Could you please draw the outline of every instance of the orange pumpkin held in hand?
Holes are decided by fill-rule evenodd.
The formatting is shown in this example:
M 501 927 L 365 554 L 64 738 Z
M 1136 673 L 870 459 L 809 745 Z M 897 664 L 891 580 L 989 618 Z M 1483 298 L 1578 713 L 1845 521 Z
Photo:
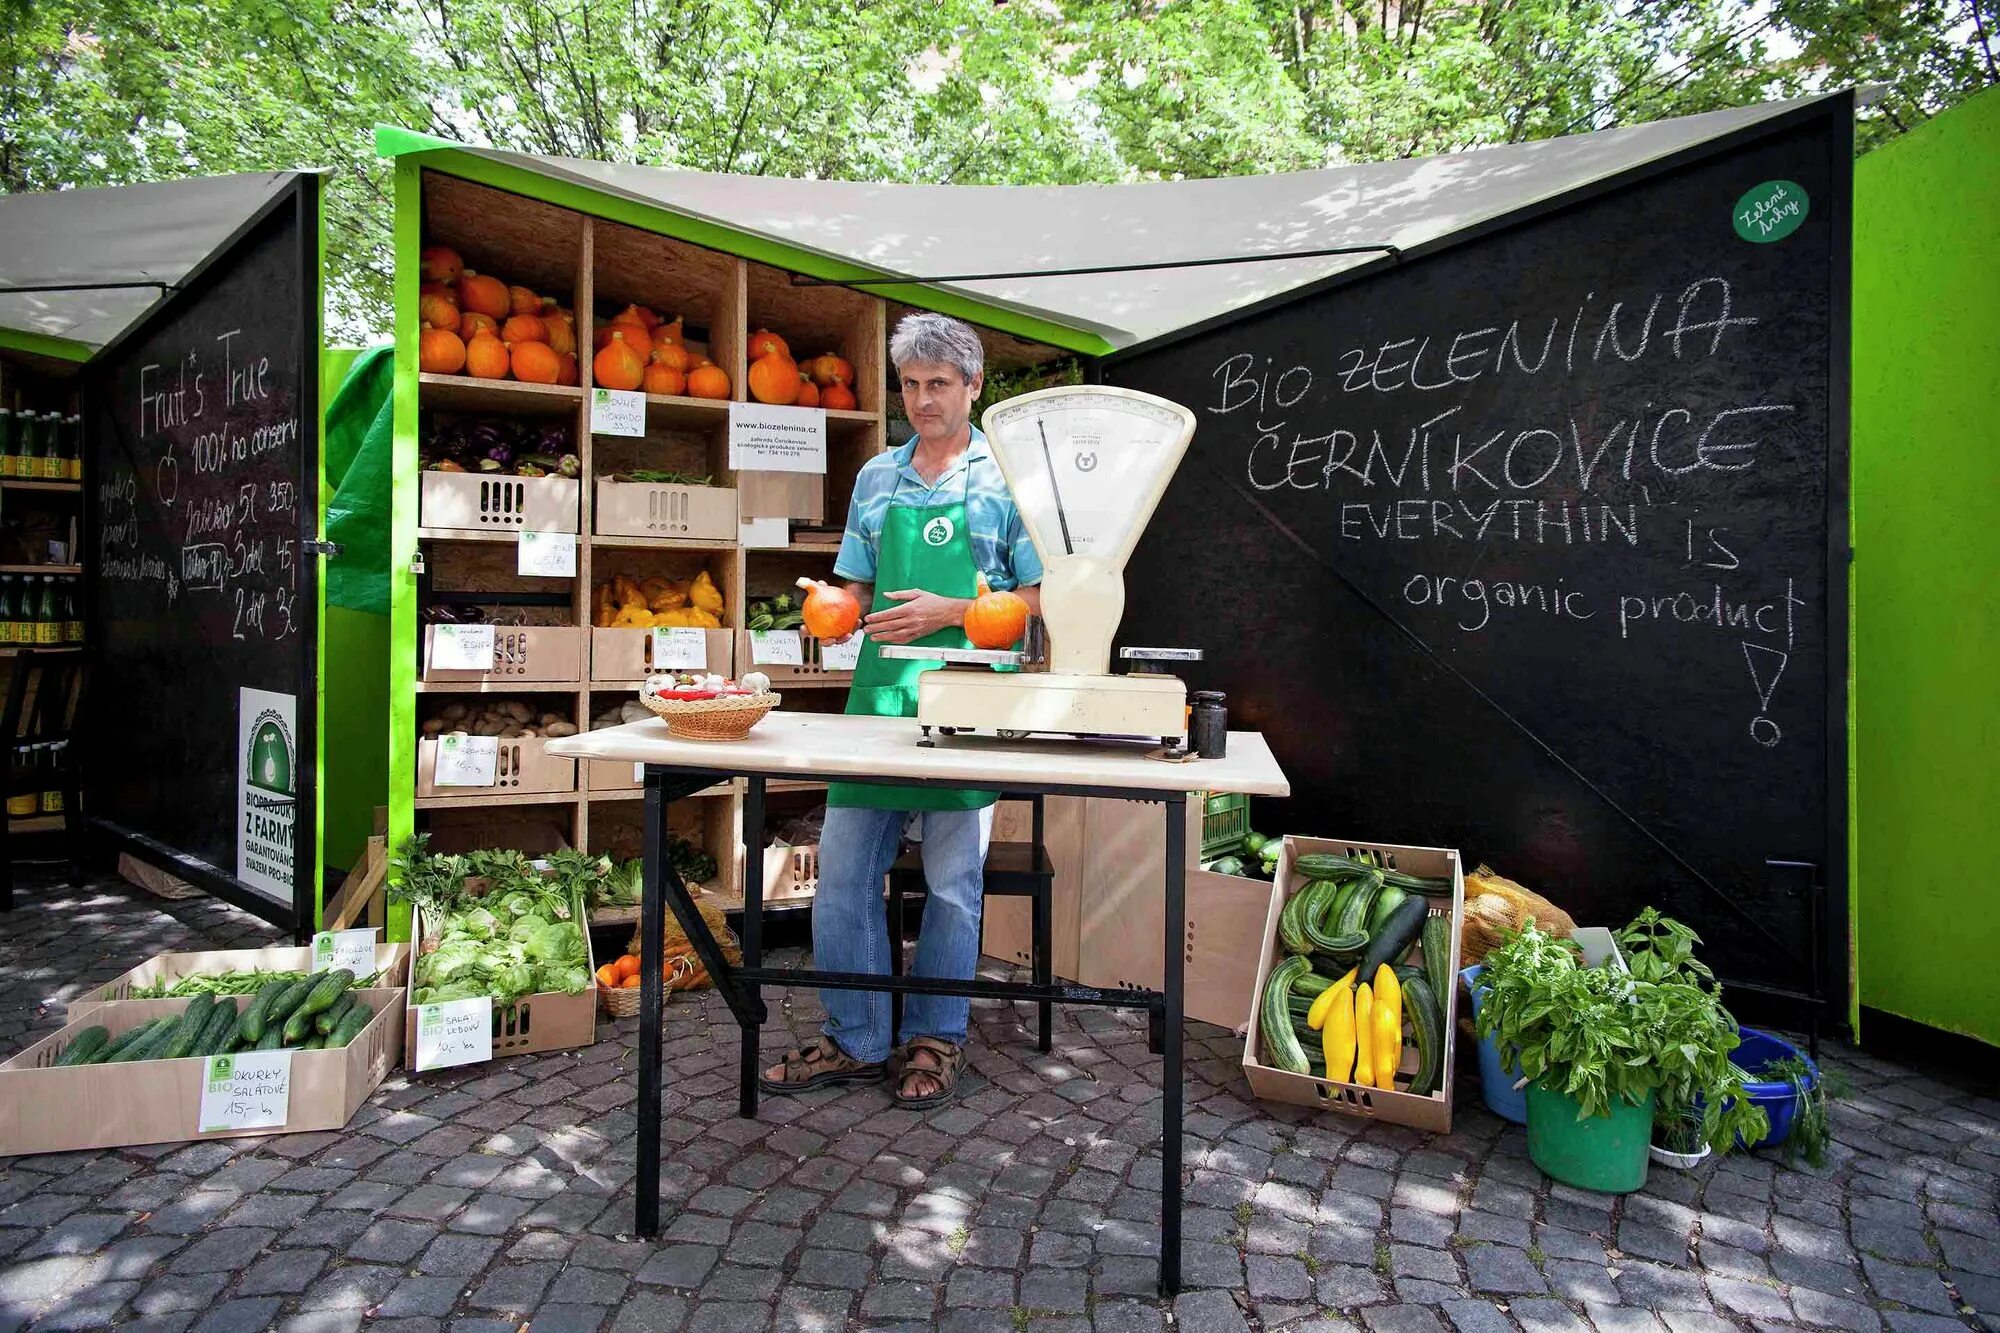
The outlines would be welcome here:
M 827 353 L 812 359 L 806 365 L 816 383 L 823 387 L 835 384 L 851 386 L 854 378 L 854 371 L 851 364 L 835 354 Z
M 446 245 L 434 245 L 420 250 L 420 273 L 424 282 L 455 283 L 464 269 L 463 262 L 458 252 Z
M 436 328 L 425 322 L 420 332 L 419 353 L 420 369 L 423 373 L 440 374 L 456 374 L 465 366 L 467 351 L 465 345 L 456 332 L 448 328 Z
M 728 375 L 717 366 L 708 364 L 697 366 L 687 374 L 687 393 L 694 397 L 714 399 L 726 399 L 730 397 L 731 385 Z
M 457 284 L 458 302 L 462 309 L 488 315 L 497 321 L 503 320 L 512 313 L 512 305 L 506 285 L 495 278 L 466 270 L 461 275 Z
M 748 372 L 750 394 L 759 402 L 778 405 L 790 405 L 796 401 L 800 382 L 796 365 L 789 357 L 775 353 L 767 353 L 758 357 L 751 365 Z
M 492 316 L 472 311 L 467 311 L 462 314 L 458 326 L 458 332 L 461 338 L 467 342 L 482 332 L 498 336 L 499 332 L 499 324 Z
M 596 354 L 593 363 L 594 383 L 599 386 L 624 391 L 638 389 L 644 379 L 645 359 L 626 339 L 632 331 L 630 326 L 618 325 L 613 327 L 605 344 Z
M 759 359 L 772 353 L 789 358 L 790 354 L 789 347 L 782 337 L 765 329 L 760 328 L 751 335 L 748 346 L 748 354 L 751 359 Z
M 542 310 L 542 298 L 531 290 L 520 285 L 509 285 L 508 290 L 510 301 L 511 313 L 518 315 L 539 315 Z
M 857 401 L 853 392 L 847 385 L 836 382 L 823 387 L 820 394 L 821 406 L 826 409 L 852 411 L 857 409 Z
M 860 625 L 861 609 L 858 600 L 843 587 L 801 576 L 796 585 L 807 593 L 802 609 L 803 626 L 808 634 L 824 640 L 840 640 L 851 634 Z
M 534 342 L 548 343 L 547 325 L 539 316 L 530 314 L 515 314 L 507 318 L 502 326 L 500 334 L 502 340 L 510 344 Z
M 491 333 L 481 332 L 466 343 L 466 371 L 475 377 L 498 380 L 508 378 L 510 371 L 510 357 L 506 344 Z
M 559 379 L 561 368 L 560 358 L 546 342 L 522 341 L 512 344 L 510 351 L 511 368 L 516 379 L 527 383 L 554 384 Z
M 1025 632 L 1029 609 L 1026 600 L 1011 591 L 990 592 L 983 576 L 978 579 L 979 594 L 964 616 L 963 628 L 968 640 L 976 649 L 1006 649 L 1019 641 Z
M 559 371 L 557 381 L 559 385 L 574 386 L 580 385 L 580 363 L 575 353 L 561 353 L 559 357 Z
M 798 394 L 794 404 L 803 407 L 815 408 L 820 406 L 820 395 L 818 387 L 801 370 Z
M 642 384 L 648 394 L 683 395 L 686 390 L 686 375 L 679 370 L 657 361 L 645 367 Z

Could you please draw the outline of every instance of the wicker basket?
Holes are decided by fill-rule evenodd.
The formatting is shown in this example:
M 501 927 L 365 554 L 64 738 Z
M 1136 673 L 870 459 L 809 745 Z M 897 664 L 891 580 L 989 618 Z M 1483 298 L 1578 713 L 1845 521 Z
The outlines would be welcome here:
M 601 988 L 599 992 L 604 1009 L 614 1019 L 633 1018 L 640 1013 L 642 991 L 639 987 L 625 988 Z
M 681 700 L 663 699 L 649 693 L 642 693 L 641 698 L 646 707 L 667 722 L 673 735 L 682 739 L 709 741 L 742 740 L 762 718 L 781 703 L 781 695 L 776 693 L 725 696 L 706 700 Z

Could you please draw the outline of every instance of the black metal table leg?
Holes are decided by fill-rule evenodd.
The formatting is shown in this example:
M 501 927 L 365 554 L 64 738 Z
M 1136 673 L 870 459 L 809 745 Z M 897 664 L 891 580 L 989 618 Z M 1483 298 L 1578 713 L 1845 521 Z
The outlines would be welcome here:
M 1162 1188 L 1160 1290 L 1168 1298 L 1178 1293 L 1181 1273 L 1181 1164 L 1182 1160 L 1185 888 L 1186 829 L 1184 794 L 1170 793 L 1163 801 L 1166 816 L 1163 991 L 1165 1033 L 1162 1080 Z
M 660 771 L 648 767 L 645 778 L 642 884 L 639 955 L 645 964 L 641 971 L 637 1177 L 635 1187 L 635 1232 L 649 1238 L 659 1233 L 659 1175 L 661 1151 L 662 1015 L 663 994 L 664 912 L 661 871 L 665 864 L 664 841 L 665 802 Z
M 744 865 L 744 907 L 741 945 L 745 967 L 761 967 L 761 918 L 763 875 L 763 840 L 765 828 L 765 777 L 753 775 L 748 777 L 743 815 Z M 742 1023 L 739 1068 L 739 1117 L 755 1118 L 759 1102 L 758 1068 L 760 1029 L 756 1024 Z M 745 994 L 753 1010 L 762 996 L 760 988 L 755 982 L 748 983 Z

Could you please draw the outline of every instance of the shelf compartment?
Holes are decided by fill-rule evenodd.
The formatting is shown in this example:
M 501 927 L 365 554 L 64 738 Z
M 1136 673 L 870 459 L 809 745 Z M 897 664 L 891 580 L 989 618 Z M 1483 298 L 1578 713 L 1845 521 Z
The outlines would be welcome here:
M 466 413 L 552 416 L 575 413 L 584 400 L 584 390 L 578 386 L 534 384 L 520 381 L 484 379 L 464 375 L 423 373 L 418 376 L 420 407 L 425 410 L 441 410 Z
M 640 688 L 646 675 L 653 671 L 652 660 L 653 631 L 649 629 L 594 628 L 590 632 L 590 674 L 594 688 L 610 685 Z M 725 630 L 703 630 L 706 663 L 702 670 L 733 677 L 735 637 L 733 631 Z
M 421 681 L 426 685 L 455 683 L 470 686 L 491 686 L 481 691 L 518 690 L 524 684 L 533 684 L 537 689 L 554 687 L 554 683 L 568 683 L 572 689 L 583 674 L 583 633 L 574 627 L 494 626 L 493 667 L 488 670 L 434 668 L 431 663 L 438 625 L 424 626 Z
M 738 493 L 734 488 L 641 482 L 619 482 L 600 475 L 594 487 L 593 526 L 597 535 L 655 540 L 704 540 L 733 545 L 738 535 Z
M 495 787 L 436 787 L 435 778 L 440 741 L 434 737 L 421 737 L 418 744 L 416 794 L 420 801 L 429 798 L 457 801 L 486 798 L 500 803 L 525 796 L 573 793 L 577 790 L 576 760 L 546 755 L 544 737 L 523 737 L 499 741 Z

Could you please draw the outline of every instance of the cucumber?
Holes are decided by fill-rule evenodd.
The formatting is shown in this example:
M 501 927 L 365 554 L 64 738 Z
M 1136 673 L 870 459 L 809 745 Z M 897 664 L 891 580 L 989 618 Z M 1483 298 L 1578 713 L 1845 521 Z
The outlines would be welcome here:
M 314 1014 L 307 1011 L 302 1003 L 287 1019 L 282 1026 L 282 1043 L 286 1046 L 297 1046 L 313 1033 Z
M 1442 1011 L 1428 981 L 1419 975 L 1404 984 L 1402 994 L 1403 1016 L 1410 1029 L 1417 1052 L 1418 1066 L 1405 1090 L 1412 1095 L 1428 1096 L 1435 1092 L 1441 1075 L 1444 1040 Z
M 315 1033 L 300 1044 L 296 1049 L 304 1051 L 323 1049 L 326 1039 L 323 1035 Z
M 351 992 L 344 992 L 333 1005 L 317 1013 L 313 1020 L 314 1031 L 323 1036 L 331 1034 L 338 1026 L 340 1021 L 356 1003 Z
M 99 1024 L 85 1029 L 76 1035 L 55 1062 L 57 1066 L 77 1066 L 95 1063 L 103 1058 L 103 1054 L 110 1044 L 109 1030 Z
M 1440 1002 L 1451 993 L 1453 979 L 1450 972 L 1451 956 L 1450 924 L 1448 915 L 1432 915 L 1427 917 L 1420 930 L 1420 943 L 1427 980 L 1433 993 L 1433 998 Z
M 240 1016 L 234 1004 L 225 998 L 219 998 L 212 1010 L 209 1021 L 189 1054 L 204 1057 L 210 1055 L 226 1053 L 234 1041 Z
M 174 1040 L 166 1045 L 156 1058 L 167 1059 L 183 1058 L 191 1053 L 196 1042 L 201 1038 L 212 1015 L 214 1000 L 213 994 L 201 993 L 192 998 L 181 1016 Z
M 161 1019 L 158 1026 L 145 1039 L 126 1051 L 121 1057 L 121 1061 L 143 1062 L 159 1059 L 175 1040 L 180 1026 L 179 1019 L 173 1015 Z
M 1292 1073 L 1306 1074 L 1309 1067 L 1302 1045 L 1293 1030 L 1288 1001 L 1289 992 L 1297 977 L 1309 970 L 1308 959 L 1295 954 L 1287 957 L 1273 967 L 1267 979 L 1259 1014 L 1262 1054 L 1266 1065 Z
M 374 1011 L 357 999 L 334 1032 L 326 1039 L 325 1048 L 330 1049 L 345 1047 L 363 1031 L 374 1016 Z
M 1383 889 L 1379 892 L 1370 908 L 1366 929 L 1371 937 L 1380 932 L 1395 911 L 1410 895 L 1399 886 L 1385 882 Z
M 337 968 L 320 975 L 294 1013 L 304 1014 L 308 1019 L 332 1006 L 355 981 L 355 974 L 347 968 Z
M 238 1024 L 238 1039 L 246 1046 L 254 1046 L 264 1034 L 269 1009 L 273 1001 L 294 983 L 282 979 L 269 982 L 259 990 L 249 1006 L 243 1011 Z
M 282 1047 L 282 1028 L 275 1026 L 268 1026 L 261 1038 L 248 1049 L 260 1052 L 276 1050 Z
M 1404 899 L 1372 939 L 1360 963 L 1363 976 L 1372 976 L 1377 965 L 1398 963 L 1416 939 L 1428 910 L 1427 900 L 1420 895 L 1410 895 Z
M 315 986 L 315 978 L 308 977 L 287 984 L 287 988 L 274 997 L 264 1015 L 266 1030 L 280 1029 Z
M 160 1020 L 156 1018 L 148 1021 L 113 1039 L 104 1050 L 102 1057 L 93 1063 L 120 1062 L 125 1052 L 144 1040 L 156 1027 Z

